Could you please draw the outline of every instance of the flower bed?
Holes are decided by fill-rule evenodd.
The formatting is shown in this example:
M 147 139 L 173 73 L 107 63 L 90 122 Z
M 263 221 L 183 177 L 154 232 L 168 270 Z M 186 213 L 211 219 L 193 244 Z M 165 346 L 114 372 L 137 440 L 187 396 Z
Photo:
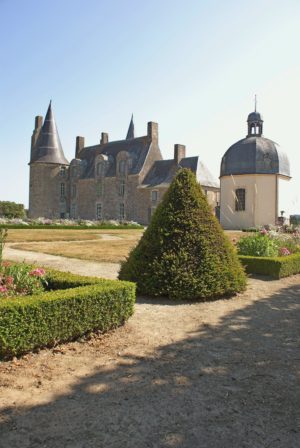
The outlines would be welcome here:
M 62 219 L 52 220 L 43 218 L 23 220 L 21 219 L 12 219 L 0 218 L 0 228 L 17 229 L 24 229 L 22 228 L 31 229 L 70 229 L 74 230 L 87 229 L 141 229 L 144 227 L 139 224 L 135 222 L 131 221 L 121 221 L 121 222 L 113 220 L 105 221 L 75 220 L 67 219 Z
M 135 287 L 133 283 L 79 276 L 52 270 L 46 273 L 47 291 L 33 295 L 21 296 L 14 296 L 0 299 L 0 358 L 4 359 L 46 346 L 52 346 L 59 343 L 73 340 L 93 330 L 107 331 L 122 324 L 133 314 L 135 299 Z

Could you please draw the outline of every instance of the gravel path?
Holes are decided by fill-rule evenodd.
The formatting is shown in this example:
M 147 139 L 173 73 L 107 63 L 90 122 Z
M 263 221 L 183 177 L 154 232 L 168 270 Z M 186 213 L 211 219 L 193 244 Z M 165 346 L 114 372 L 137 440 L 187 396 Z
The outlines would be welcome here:
M 300 365 L 299 340 L 299 317 L 300 275 L 277 281 L 266 281 L 259 279 L 250 279 L 247 292 L 229 300 L 211 302 L 183 303 L 139 298 L 134 315 L 125 326 L 105 335 L 97 335 L 89 340 L 78 341 L 0 364 L 0 448 L 259 448 L 299 448 Z M 79 265 L 69 259 L 64 259 L 69 271 L 76 272 L 82 266 L 82 273 L 86 273 L 87 266 L 100 264 L 79 261 Z M 46 255 L 42 263 L 59 258 Z
M 35 264 L 77 274 L 90 276 L 94 276 L 112 279 L 116 279 L 119 269 L 119 264 L 115 263 L 102 263 L 76 259 L 77 258 L 69 258 L 36 252 L 19 250 L 14 248 L 12 244 L 5 245 L 4 254 L 4 258 L 14 261 L 24 261 Z

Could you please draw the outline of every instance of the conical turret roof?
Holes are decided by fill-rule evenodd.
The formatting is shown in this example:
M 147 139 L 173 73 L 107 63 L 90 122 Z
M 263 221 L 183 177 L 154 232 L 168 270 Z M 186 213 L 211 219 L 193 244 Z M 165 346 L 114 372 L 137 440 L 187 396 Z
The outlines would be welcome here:
M 133 114 L 132 115 L 131 120 L 129 126 L 126 138 L 126 140 L 131 139 L 135 138 L 134 137 L 134 129 Z
M 50 102 L 44 122 L 38 138 L 33 153 L 30 163 L 48 163 L 65 165 L 69 165 L 69 163 L 65 157 L 60 140 L 52 109 L 51 100 Z

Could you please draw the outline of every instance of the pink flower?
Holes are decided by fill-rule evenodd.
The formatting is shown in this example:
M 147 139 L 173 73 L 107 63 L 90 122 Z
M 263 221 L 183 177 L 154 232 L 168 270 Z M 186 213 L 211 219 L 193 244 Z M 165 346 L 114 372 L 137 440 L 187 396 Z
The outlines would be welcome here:
M 0 286 L 0 293 L 6 293 L 7 291 L 7 287 L 5 286 Z
M 45 275 L 46 271 L 45 270 L 41 268 L 38 268 L 33 270 L 28 274 L 31 276 L 41 277 L 41 276 Z
M 279 252 L 281 256 L 287 256 L 291 254 L 291 252 L 285 247 L 283 247 L 279 249 Z
M 260 234 L 265 235 L 268 233 L 266 229 L 264 227 L 260 232 Z
M 8 285 L 12 285 L 14 282 L 14 278 L 11 276 L 7 276 L 5 280 L 5 283 Z

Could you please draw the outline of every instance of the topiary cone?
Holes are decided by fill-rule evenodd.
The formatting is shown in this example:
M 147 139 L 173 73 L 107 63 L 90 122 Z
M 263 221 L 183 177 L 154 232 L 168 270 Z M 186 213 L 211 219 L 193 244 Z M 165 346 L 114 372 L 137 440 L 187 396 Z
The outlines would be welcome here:
M 138 293 L 150 296 L 165 296 L 176 299 L 194 299 L 199 298 L 206 299 L 236 293 L 245 289 L 246 283 L 246 276 L 240 264 L 234 249 L 214 215 L 193 173 L 188 169 L 180 169 L 153 215 L 151 222 L 138 244 L 129 255 L 128 259 L 122 264 L 119 274 L 119 279 L 136 282 Z

